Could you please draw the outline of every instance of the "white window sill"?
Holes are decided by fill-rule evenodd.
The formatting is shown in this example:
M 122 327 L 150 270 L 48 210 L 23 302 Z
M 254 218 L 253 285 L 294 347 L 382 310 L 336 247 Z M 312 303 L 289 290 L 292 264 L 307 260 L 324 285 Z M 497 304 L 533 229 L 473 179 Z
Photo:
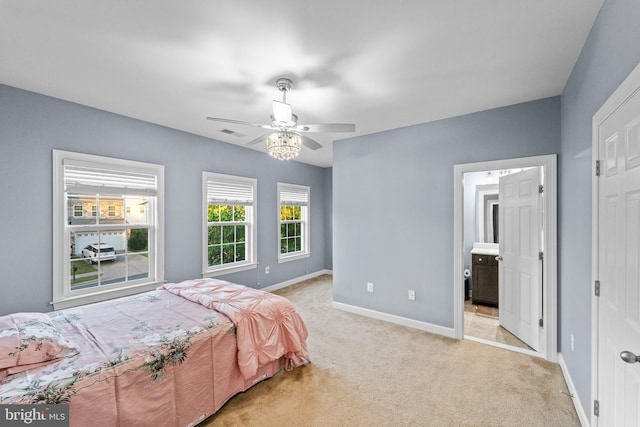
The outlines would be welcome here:
M 139 285 L 135 285 L 123 288 L 99 291 L 91 294 L 85 294 L 78 296 L 68 297 L 58 301 L 54 301 L 51 303 L 55 310 L 59 310 L 107 300 L 154 290 L 163 284 L 162 282 L 153 282 Z
M 279 256 L 278 261 L 278 263 L 282 263 L 301 259 L 308 258 L 310 255 L 310 253 L 306 252 L 305 253 L 293 254 L 294 255 Z
M 202 273 L 202 277 L 214 277 L 244 271 L 257 268 L 258 263 L 251 263 L 249 264 L 245 264 L 237 266 L 224 267 L 218 268 L 214 270 L 209 270 Z

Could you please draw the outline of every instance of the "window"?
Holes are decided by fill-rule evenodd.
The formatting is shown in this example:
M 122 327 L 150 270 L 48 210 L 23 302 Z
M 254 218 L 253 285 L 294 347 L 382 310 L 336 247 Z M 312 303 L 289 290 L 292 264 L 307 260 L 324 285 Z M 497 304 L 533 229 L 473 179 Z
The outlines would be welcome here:
M 53 150 L 54 209 L 53 213 L 54 257 L 53 303 L 55 310 L 153 289 L 164 281 L 163 218 L 163 189 L 164 167 L 159 165 Z M 125 205 L 147 205 L 147 215 L 126 215 Z M 91 206 L 91 217 L 77 217 L 75 206 Z
M 73 216 L 76 217 L 82 217 L 83 215 L 83 206 L 81 205 L 74 205 L 73 208 Z
M 250 269 L 257 267 L 256 244 L 257 235 L 255 221 L 256 216 L 255 197 L 257 190 L 257 183 L 256 179 L 203 172 L 203 276 L 212 276 Z
M 301 258 L 309 256 L 309 212 L 310 188 L 306 186 L 278 183 L 279 230 L 279 250 L 278 261 L 282 262 Z

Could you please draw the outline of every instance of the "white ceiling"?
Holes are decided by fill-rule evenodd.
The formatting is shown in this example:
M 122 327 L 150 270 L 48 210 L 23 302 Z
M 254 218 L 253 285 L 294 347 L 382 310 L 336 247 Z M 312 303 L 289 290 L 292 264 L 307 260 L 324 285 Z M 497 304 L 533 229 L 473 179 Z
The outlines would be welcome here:
M 258 128 L 219 124 L 204 119 L 211 116 L 268 124 L 272 99 L 281 99 L 274 85 L 276 77 L 289 76 L 295 81 L 288 98 L 301 123 L 355 122 L 357 136 L 561 94 L 603 0 L 335 0 L 189 1 L 147 0 L 0 0 L 0 83 L 24 89 L 242 146 L 261 134 Z M 312 135 L 325 146 L 316 152 L 305 148 L 297 160 L 320 166 L 332 165 L 332 141 L 355 134 Z M 230 136 L 220 131 L 225 128 L 242 133 L 246 137 Z M 251 148 L 266 151 L 262 143 Z

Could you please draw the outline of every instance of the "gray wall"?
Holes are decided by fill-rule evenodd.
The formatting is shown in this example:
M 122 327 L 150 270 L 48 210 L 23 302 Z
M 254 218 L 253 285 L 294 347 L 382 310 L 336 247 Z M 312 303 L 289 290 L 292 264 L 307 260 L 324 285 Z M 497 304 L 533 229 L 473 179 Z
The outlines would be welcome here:
M 560 97 L 554 97 L 537 101 L 340 141 L 334 143 L 333 183 L 334 235 L 333 249 L 334 295 L 335 301 L 447 327 L 453 327 L 453 166 L 457 164 L 559 153 L 560 146 Z M 409 289 L 416 290 L 416 301 L 409 301 L 406 294 Z M 374 293 L 366 292 L 366 282 L 374 282 Z
M 0 314 L 18 311 L 49 311 L 52 297 L 52 236 L 52 148 L 161 164 L 165 165 L 165 277 L 170 282 L 201 276 L 201 171 L 208 171 L 258 178 L 258 268 L 222 278 L 255 287 L 264 287 L 326 268 L 325 258 L 330 251 L 325 247 L 326 223 L 326 198 L 331 196 L 331 187 L 325 188 L 326 177 L 324 169 L 293 161 L 281 162 L 263 153 L 113 114 L 6 86 L 0 85 L 0 217 L 0 278 Z M 311 258 L 278 264 L 276 185 L 278 181 L 311 186 Z M 264 266 L 271 266 L 271 274 L 264 275 Z
M 588 411 L 590 407 L 591 327 L 591 303 L 592 293 L 591 270 L 591 203 L 592 179 L 591 175 L 592 117 L 602 105 L 640 61 L 640 3 L 636 0 L 605 0 L 601 10 L 561 97 L 562 137 L 559 166 L 560 200 L 559 231 L 560 323 L 559 346 L 583 407 Z M 570 349 L 570 334 L 575 336 L 575 352 Z

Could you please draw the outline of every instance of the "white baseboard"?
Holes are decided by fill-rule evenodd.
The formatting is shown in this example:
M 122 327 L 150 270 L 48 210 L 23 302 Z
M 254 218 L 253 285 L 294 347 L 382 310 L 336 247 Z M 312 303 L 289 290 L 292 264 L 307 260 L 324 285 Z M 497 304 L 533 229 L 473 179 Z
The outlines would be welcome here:
M 284 288 L 298 283 L 302 281 L 314 278 L 325 274 L 332 275 L 332 270 L 323 269 L 325 270 L 321 270 L 291 279 L 284 282 L 279 283 L 260 289 L 267 292 L 272 292 L 276 290 Z
M 575 408 L 582 427 L 586 427 L 590 426 L 590 420 L 581 403 L 576 390 L 570 374 L 563 358 L 562 353 L 558 353 L 558 358 L 561 369 L 570 394 L 572 395 L 572 400 Z
M 454 329 L 402 317 L 390 314 L 355 306 L 350 305 L 333 301 L 331 307 L 344 311 L 360 315 L 401 325 L 452 338 L 454 338 Z

